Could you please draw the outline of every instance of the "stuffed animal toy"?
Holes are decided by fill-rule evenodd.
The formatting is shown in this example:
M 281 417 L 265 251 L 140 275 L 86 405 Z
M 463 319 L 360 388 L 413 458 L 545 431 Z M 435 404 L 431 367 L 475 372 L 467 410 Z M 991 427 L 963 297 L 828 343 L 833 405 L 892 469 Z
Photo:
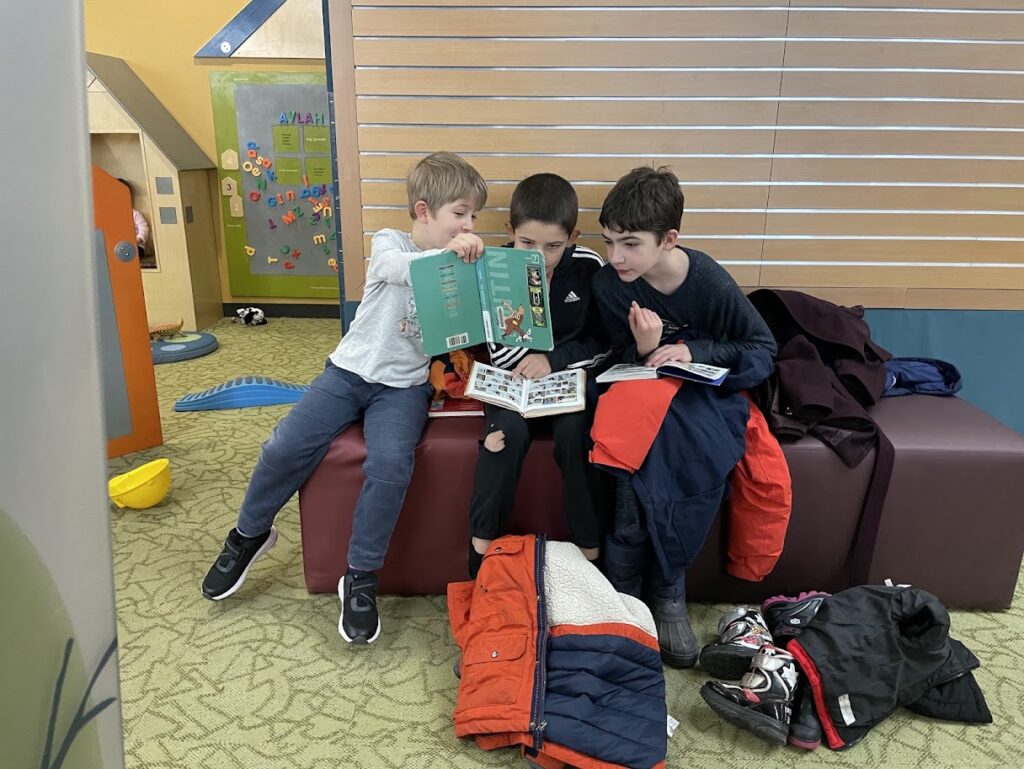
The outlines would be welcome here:
M 160 324 L 149 327 L 149 335 L 150 341 L 155 341 L 172 338 L 179 334 L 184 325 L 183 319 L 175 323 Z
M 261 308 L 254 307 L 237 308 L 235 322 L 242 323 L 249 326 L 254 326 L 265 325 L 267 321 Z
M 430 381 L 433 386 L 435 400 L 445 397 L 462 398 L 471 373 L 476 351 L 477 350 L 456 350 L 450 353 L 437 356 L 432 362 L 429 375 Z

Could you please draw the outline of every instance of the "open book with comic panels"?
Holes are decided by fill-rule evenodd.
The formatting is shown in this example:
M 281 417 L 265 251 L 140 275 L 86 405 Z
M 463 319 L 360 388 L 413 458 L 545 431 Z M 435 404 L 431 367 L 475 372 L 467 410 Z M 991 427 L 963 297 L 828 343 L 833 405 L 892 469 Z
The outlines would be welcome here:
M 599 383 L 609 383 L 621 381 L 631 381 L 649 379 L 667 376 L 717 386 L 724 381 L 729 372 L 728 368 L 715 367 L 707 364 L 672 362 L 655 367 L 630 364 L 616 364 L 598 376 L 595 380 Z
M 465 394 L 476 399 L 516 411 L 526 418 L 581 411 L 585 408 L 586 373 L 581 369 L 572 369 L 555 372 L 537 379 L 528 379 L 513 375 L 511 371 L 497 368 L 476 362 L 473 366 Z

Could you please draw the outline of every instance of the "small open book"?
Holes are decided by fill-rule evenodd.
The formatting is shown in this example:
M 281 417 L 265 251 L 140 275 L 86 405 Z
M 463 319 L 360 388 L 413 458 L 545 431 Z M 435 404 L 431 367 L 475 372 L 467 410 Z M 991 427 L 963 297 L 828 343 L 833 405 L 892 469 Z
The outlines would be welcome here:
M 476 399 L 516 411 L 527 418 L 579 411 L 585 408 L 586 373 L 580 368 L 555 372 L 541 378 L 532 380 L 513 376 L 511 372 L 476 362 L 473 366 L 465 394 Z
M 729 373 L 729 369 L 696 363 L 670 363 L 656 367 L 628 364 L 618 364 L 613 366 L 596 378 L 597 383 L 604 383 L 650 379 L 666 376 L 717 386 L 721 384 Z

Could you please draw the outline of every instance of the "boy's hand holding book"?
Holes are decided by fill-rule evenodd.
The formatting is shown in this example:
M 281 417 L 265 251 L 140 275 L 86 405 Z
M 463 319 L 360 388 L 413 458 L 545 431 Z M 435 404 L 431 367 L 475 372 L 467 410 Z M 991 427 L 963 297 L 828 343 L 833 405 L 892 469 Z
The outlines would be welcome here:
M 551 373 L 552 369 L 548 358 L 545 354 L 539 353 L 534 353 L 525 356 L 517 365 L 513 370 L 513 375 L 529 379 L 538 379 Z
M 657 367 L 669 363 L 689 363 L 693 362 L 692 354 L 685 343 L 680 342 L 678 343 L 663 345 L 654 350 L 646 359 L 645 364 L 650 367 Z
M 470 264 L 476 262 L 483 253 L 485 247 L 482 240 L 477 235 L 470 233 L 460 233 L 450 240 L 445 249 L 454 252 L 463 261 Z

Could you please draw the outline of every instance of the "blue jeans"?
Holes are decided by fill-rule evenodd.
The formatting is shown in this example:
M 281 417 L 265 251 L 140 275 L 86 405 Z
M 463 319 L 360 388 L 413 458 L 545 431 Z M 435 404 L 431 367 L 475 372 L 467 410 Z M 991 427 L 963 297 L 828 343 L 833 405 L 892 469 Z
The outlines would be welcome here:
M 362 417 L 367 454 L 363 467 L 364 482 L 356 505 L 348 554 L 348 566 L 369 571 L 381 568 L 412 475 L 415 449 L 427 418 L 427 402 L 432 390 L 429 384 L 400 388 L 367 382 L 354 373 L 338 368 L 328 361 L 324 372 L 312 381 L 311 388 L 278 424 L 263 447 L 249 484 L 239 515 L 238 530 L 246 536 L 255 536 L 269 530 L 277 513 L 312 473 L 326 454 L 333 439 Z

